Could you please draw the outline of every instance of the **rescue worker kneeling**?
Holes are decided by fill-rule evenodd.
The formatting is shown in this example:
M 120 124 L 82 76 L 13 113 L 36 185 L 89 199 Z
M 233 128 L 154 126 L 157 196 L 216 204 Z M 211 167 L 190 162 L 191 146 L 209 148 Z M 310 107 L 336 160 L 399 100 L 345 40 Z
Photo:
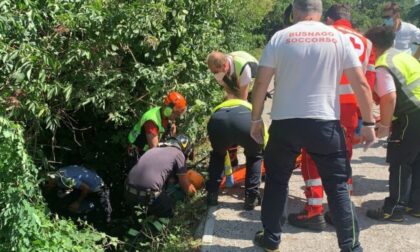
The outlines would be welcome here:
M 263 146 L 254 141 L 249 134 L 251 126 L 251 104 L 246 101 L 238 99 L 231 99 L 222 103 L 215 108 L 208 124 L 207 129 L 212 148 L 210 156 L 210 161 L 208 170 L 209 174 L 209 179 L 206 183 L 207 197 L 207 205 L 212 206 L 218 204 L 218 190 L 224 174 L 224 163 L 226 152 L 230 146 L 239 145 L 243 147 L 246 158 L 245 198 L 244 210 L 252 210 L 256 206 L 261 204 L 261 197 L 259 191 L 260 180 L 261 176 L 262 152 Z
M 109 190 L 100 177 L 93 171 L 85 168 L 85 167 L 73 165 L 62 168 L 55 172 L 48 173 L 45 187 L 50 194 L 54 192 L 54 200 L 50 197 L 49 204 L 51 211 L 69 217 L 80 217 L 86 215 L 88 219 L 96 224 L 110 223 L 112 210 L 109 198 Z
M 173 217 L 173 210 L 176 200 L 183 199 L 186 194 L 191 195 L 195 194 L 197 189 L 190 181 L 187 174 L 186 159 L 192 157 L 193 149 L 189 137 L 185 135 L 178 135 L 178 136 L 170 138 L 165 142 L 159 144 L 157 148 L 150 149 L 142 155 L 135 166 L 129 172 L 125 185 L 125 192 L 124 196 L 127 203 L 132 207 L 139 205 L 147 208 L 147 214 L 154 215 L 160 217 Z M 180 187 L 181 191 L 176 189 Z

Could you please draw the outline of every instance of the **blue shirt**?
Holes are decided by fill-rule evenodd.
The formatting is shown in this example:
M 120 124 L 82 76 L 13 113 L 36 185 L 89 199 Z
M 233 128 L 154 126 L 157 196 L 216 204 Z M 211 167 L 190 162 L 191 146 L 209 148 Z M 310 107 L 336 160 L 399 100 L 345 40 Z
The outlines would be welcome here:
M 85 168 L 85 167 L 73 165 L 74 166 L 70 166 L 64 167 L 62 168 L 58 171 L 60 175 L 66 178 L 70 178 L 74 180 L 75 184 L 72 188 L 80 189 L 80 186 L 82 182 L 87 185 L 90 189 L 91 191 L 96 192 L 100 189 L 103 184 L 103 180 L 93 171 Z M 58 182 L 58 186 L 62 188 L 66 188 L 67 187 L 59 177 Z

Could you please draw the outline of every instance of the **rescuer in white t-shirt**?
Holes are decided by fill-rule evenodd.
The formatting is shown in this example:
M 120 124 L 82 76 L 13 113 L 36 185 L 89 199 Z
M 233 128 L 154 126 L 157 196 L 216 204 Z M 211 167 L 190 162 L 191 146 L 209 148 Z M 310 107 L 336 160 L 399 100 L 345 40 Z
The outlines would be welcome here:
M 276 33 L 268 43 L 261 58 L 253 93 L 253 103 L 251 136 L 259 143 L 263 143 L 263 126 L 261 118 L 265 94 L 272 77 L 275 76 L 275 91 L 271 115 L 272 121 L 269 131 L 270 137 L 265 150 L 264 160 L 267 173 L 261 211 L 261 217 L 264 230 L 257 233 L 255 237 L 256 244 L 268 250 L 278 251 L 281 233 L 280 218 L 283 212 L 290 177 L 294 168 L 295 160 L 302 148 L 306 149 L 317 165 L 328 199 L 329 207 L 335 222 L 341 224 L 336 226 L 339 248 L 343 251 L 362 251 L 358 238 L 359 231 L 356 216 L 350 200 L 347 182 L 351 175 L 351 170 L 347 156 L 343 132 L 340 124 L 339 87 L 340 78 L 344 71 L 358 100 L 364 123 L 361 132 L 362 138 L 366 148 L 375 140 L 374 119 L 371 111 L 372 103 L 371 91 L 362 70 L 360 62 L 348 38 L 337 30 L 320 22 L 322 14 L 322 0 L 294 0 L 293 5 L 293 14 L 295 25 Z

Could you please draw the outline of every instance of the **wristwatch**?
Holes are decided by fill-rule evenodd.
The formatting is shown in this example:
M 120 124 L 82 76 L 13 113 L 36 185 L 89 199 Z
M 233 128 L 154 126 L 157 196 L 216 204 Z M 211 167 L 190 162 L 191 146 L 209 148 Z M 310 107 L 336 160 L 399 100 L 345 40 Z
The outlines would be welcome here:
M 372 126 L 370 127 L 375 126 L 375 122 L 367 122 L 363 121 L 362 124 L 364 126 L 369 126 L 367 127 Z

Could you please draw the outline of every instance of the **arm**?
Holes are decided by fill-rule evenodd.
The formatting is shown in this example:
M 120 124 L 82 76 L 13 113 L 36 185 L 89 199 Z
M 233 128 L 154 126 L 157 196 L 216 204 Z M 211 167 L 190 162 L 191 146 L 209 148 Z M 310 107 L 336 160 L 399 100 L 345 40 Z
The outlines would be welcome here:
M 170 129 L 170 134 L 172 137 L 176 136 L 176 131 L 177 127 L 174 121 L 172 124 L 171 122 Z
M 258 69 L 257 75 L 252 94 L 252 104 L 253 108 L 252 109 L 251 120 L 253 121 L 251 127 L 251 136 L 257 143 L 264 144 L 264 125 L 261 117 L 263 110 L 265 97 L 267 92 L 268 87 L 274 74 L 274 68 L 260 66 Z
M 363 121 L 372 123 L 375 122 L 373 115 L 372 108 L 373 103 L 371 90 L 369 86 L 361 68 L 359 67 L 355 67 L 344 70 L 344 72 L 348 79 L 357 98 L 358 103 L 362 117 Z M 373 127 L 362 127 L 361 134 L 362 140 L 365 144 L 364 147 L 365 151 L 375 140 L 375 133 Z
M 158 146 L 159 140 L 159 130 L 157 126 L 154 122 L 150 121 L 147 121 L 143 126 L 146 137 L 147 143 L 150 149 Z
M 158 136 L 153 134 L 146 134 L 146 137 L 148 145 L 150 149 L 158 146 L 159 140 Z
M 376 125 L 377 127 L 377 132 L 376 134 L 378 138 L 388 137 L 390 133 L 390 128 L 393 115 L 395 109 L 396 99 L 396 92 L 392 92 L 382 96 L 380 99 L 380 107 L 381 121 Z
M 184 192 L 188 195 L 193 195 L 196 193 L 196 189 L 192 183 L 189 180 L 186 173 L 182 174 L 178 174 L 179 183 Z
M 377 136 L 381 138 L 389 136 L 390 129 L 391 123 L 395 108 L 397 96 L 396 98 L 396 89 L 394 80 L 392 76 L 388 70 L 383 67 L 378 67 L 376 74 L 377 75 L 376 82 L 376 93 L 378 94 L 379 100 L 380 109 L 381 121 L 377 123 Z
M 380 124 L 384 126 L 390 126 L 391 124 L 395 108 L 397 96 L 396 98 L 396 92 L 391 92 L 380 97 L 380 111 L 381 119 Z
M 357 98 L 358 103 L 361 112 L 362 118 L 365 122 L 374 122 L 374 119 L 372 111 L 372 94 L 371 89 L 360 67 L 355 67 L 344 70 L 344 72 L 349 80 L 353 90 Z
M 240 86 L 240 96 L 241 96 L 240 98 L 244 100 L 247 100 L 248 94 L 248 85 L 244 85 L 246 86 Z
M 417 45 L 417 49 L 413 56 L 417 59 L 420 59 L 420 45 Z
M 239 80 L 240 98 L 244 100 L 247 100 L 249 88 L 250 83 L 251 85 L 252 80 L 252 76 L 251 69 L 249 65 L 247 65 L 240 76 Z
M 81 192 L 81 193 L 78 199 L 70 205 L 69 206 L 69 210 L 72 212 L 77 212 L 78 208 L 79 210 L 80 205 L 87 196 L 91 191 L 91 190 L 88 185 L 82 182 L 81 181 L 79 189 Z

